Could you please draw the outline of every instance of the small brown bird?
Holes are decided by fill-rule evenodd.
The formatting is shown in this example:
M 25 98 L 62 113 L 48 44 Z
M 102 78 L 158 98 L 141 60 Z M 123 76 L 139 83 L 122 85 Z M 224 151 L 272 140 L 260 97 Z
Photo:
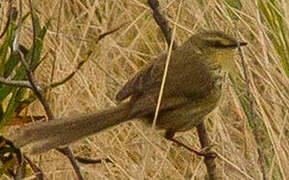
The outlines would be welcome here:
M 175 133 L 189 130 L 202 122 L 205 116 L 213 110 L 217 106 L 222 93 L 221 89 L 224 76 L 224 70 L 234 70 L 235 66 L 233 57 L 235 48 L 248 44 L 244 42 L 237 43 L 237 40 L 230 36 L 218 31 L 209 31 L 196 34 L 191 37 L 181 46 L 172 51 L 171 58 L 167 73 L 166 81 L 160 106 L 159 114 L 156 123 L 157 128 L 166 129 L 166 138 L 173 139 Z M 20 129 L 19 132 L 10 138 L 18 148 L 26 145 L 31 144 L 33 152 L 42 152 L 59 146 L 68 144 L 112 126 L 137 118 L 144 120 L 149 123 L 152 123 L 157 104 L 161 84 L 167 55 L 165 53 L 153 61 L 126 83 L 116 96 L 118 102 L 122 101 L 130 97 L 129 101 L 103 111 L 77 117 L 65 118 L 36 123 Z

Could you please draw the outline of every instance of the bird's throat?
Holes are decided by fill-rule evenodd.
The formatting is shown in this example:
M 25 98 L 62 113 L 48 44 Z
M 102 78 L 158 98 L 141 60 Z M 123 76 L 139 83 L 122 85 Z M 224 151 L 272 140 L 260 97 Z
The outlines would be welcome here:
M 238 71 L 238 69 L 235 63 L 234 58 L 234 50 L 230 49 L 225 49 L 227 50 L 221 50 L 216 52 L 214 58 L 217 64 L 221 66 L 222 70 L 229 73 L 233 75 L 237 73 Z

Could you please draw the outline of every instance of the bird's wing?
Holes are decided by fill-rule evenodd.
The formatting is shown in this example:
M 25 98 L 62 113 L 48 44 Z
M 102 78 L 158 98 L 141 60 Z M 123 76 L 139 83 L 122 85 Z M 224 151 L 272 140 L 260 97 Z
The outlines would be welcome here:
M 166 59 L 166 54 L 163 54 L 155 60 L 150 63 L 139 72 L 130 80 L 129 80 L 117 94 L 116 99 L 118 102 L 123 100 L 134 94 L 141 94 L 146 91 L 152 88 L 157 87 L 161 84 L 162 76 Z

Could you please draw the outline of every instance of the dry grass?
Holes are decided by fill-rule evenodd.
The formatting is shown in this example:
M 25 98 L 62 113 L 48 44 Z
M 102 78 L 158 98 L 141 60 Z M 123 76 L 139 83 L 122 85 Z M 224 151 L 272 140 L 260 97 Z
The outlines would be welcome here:
M 240 10 L 232 7 L 222 1 L 209 0 L 205 1 L 185 0 L 183 4 L 179 21 L 175 23 L 179 1 L 162 0 L 161 4 L 162 10 L 167 16 L 171 24 L 177 26 L 177 37 L 182 42 L 192 34 L 198 31 L 212 29 L 221 30 L 238 36 L 249 44 L 243 51 L 249 72 L 250 92 L 249 101 L 253 101 L 252 112 L 256 117 L 250 118 L 241 98 L 246 98 L 246 88 L 241 89 L 228 80 L 225 89 L 225 94 L 221 104 L 211 115 L 207 125 L 210 137 L 216 145 L 214 148 L 220 156 L 217 160 L 218 168 L 223 179 L 262 179 L 262 172 L 258 158 L 257 146 L 265 156 L 264 164 L 267 179 L 289 179 L 289 124 L 288 119 L 289 97 L 289 80 L 286 74 L 286 60 L 289 56 L 287 40 L 289 36 L 288 31 L 283 34 L 278 29 L 282 28 L 289 30 L 289 1 L 279 0 L 275 6 L 264 5 L 281 16 L 278 20 L 271 13 L 272 28 L 270 24 L 270 19 L 266 19 L 258 1 L 241 0 L 242 6 Z M 118 89 L 146 63 L 152 58 L 167 49 L 163 36 L 154 21 L 145 0 L 115 0 L 99 1 L 77 0 L 63 1 L 52 0 L 48 1 L 34 1 L 34 6 L 43 22 L 51 18 L 51 26 L 45 41 L 45 49 L 48 54 L 48 58 L 38 70 L 38 79 L 48 83 L 54 66 L 53 80 L 60 80 L 72 71 L 80 60 L 84 59 L 88 50 L 92 50 L 93 54 L 78 74 L 70 81 L 63 86 L 55 89 L 50 93 L 50 103 L 57 117 L 68 116 L 95 111 L 115 105 L 114 97 Z M 86 179 L 204 179 L 206 172 L 204 164 L 201 159 L 182 149 L 171 145 L 158 134 L 137 121 L 120 125 L 76 143 L 71 146 L 76 154 L 92 158 L 110 158 L 114 164 L 105 163 L 94 165 L 82 165 Z M 41 161 L 36 155 L 34 160 L 39 164 L 48 179 L 68 179 L 75 178 L 73 171 L 67 159 L 53 151 L 42 155 Z M 198 139 L 194 129 L 178 138 L 192 147 L 199 147 Z M 117 27 L 123 23 L 127 23 L 121 30 L 104 39 L 98 44 L 94 43 L 99 34 Z M 32 27 L 27 23 L 24 29 L 21 41 L 26 44 L 30 44 L 32 37 Z M 30 114 L 42 113 L 40 106 L 36 103 L 30 107 Z

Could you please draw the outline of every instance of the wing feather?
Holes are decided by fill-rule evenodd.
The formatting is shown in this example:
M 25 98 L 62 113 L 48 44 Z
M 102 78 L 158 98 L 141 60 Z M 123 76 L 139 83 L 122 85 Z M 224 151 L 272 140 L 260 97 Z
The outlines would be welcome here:
M 116 101 L 120 102 L 132 95 L 141 94 L 146 91 L 152 88 L 157 87 L 160 85 L 161 81 L 166 58 L 166 54 L 162 54 L 160 57 L 150 63 L 134 76 L 134 78 L 128 81 L 121 90 L 117 93 L 116 97 Z

